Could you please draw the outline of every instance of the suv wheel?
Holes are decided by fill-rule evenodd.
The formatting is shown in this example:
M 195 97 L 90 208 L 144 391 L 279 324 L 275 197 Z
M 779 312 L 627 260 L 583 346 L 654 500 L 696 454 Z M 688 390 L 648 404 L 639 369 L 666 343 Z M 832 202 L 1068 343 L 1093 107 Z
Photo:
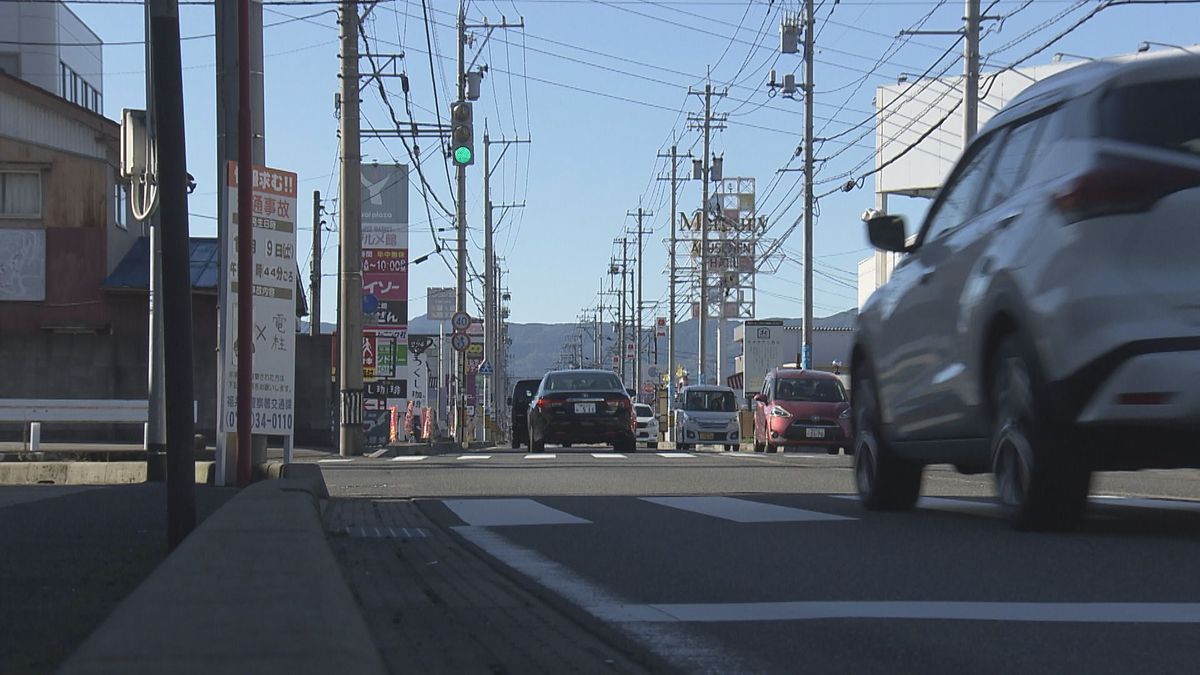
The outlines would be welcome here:
M 914 506 L 919 496 L 923 470 L 922 464 L 905 460 L 894 455 L 880 432 L 879 414 L 873 380 L 864 377 L 857 380 L 852 388 L 857 399 L 853 402 L 855 429 L 854 464 L 856 488 L 863 506 L 872 510 L 907 510 Z M 858 369 L 866 370 L 865 364 Z
M 1045 395 L 1038 366 L 1015 336 L 1007 336 L 1000 344 L 991 365 L 991 396 L 992 420 L 991 447 L 994 476 L 998 498 L 1006 510 L 1014 528 L 1026 530 L 1061 530 L 1076 527 L 1081 518 L 1086 504 L 1090 480 L 1090 469 L 1068 437 L 1045 413 Z

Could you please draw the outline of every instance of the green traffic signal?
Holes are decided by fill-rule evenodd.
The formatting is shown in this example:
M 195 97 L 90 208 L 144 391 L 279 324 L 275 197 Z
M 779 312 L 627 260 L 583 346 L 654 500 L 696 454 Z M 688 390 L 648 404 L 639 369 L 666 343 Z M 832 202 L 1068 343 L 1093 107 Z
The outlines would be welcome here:
M 470 148 L 465 146 L 456 147 L 453 153 L 454 159 L 457 164 L 464 165 L 471 163 L 472 159 L 472 152 Z

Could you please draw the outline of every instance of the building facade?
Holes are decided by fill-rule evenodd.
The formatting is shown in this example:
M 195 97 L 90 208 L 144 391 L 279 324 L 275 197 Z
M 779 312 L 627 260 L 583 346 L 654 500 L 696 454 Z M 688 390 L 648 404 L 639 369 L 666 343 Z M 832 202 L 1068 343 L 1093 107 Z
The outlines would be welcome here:
M 103 60 L 101 39 L 63 2 L 0 2 L 0 71 L 27 82 L 96 113 L 103 112 Z

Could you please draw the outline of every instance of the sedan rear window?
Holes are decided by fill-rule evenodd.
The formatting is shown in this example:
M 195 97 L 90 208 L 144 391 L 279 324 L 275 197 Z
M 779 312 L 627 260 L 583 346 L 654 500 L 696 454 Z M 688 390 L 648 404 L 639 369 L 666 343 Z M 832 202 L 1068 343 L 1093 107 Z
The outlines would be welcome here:
M 1200 115 L 1195 111 L 1200 110 L 1200 77 L 1134 84 L 1116 88 L 1104 96 L 1100 105 L 1100 136 L 1149 146 L 1200 155 Z
M 602 373 L 566 373 L 554 373 L 547 376 L 546 391 L 625 391 L 617 375 Z

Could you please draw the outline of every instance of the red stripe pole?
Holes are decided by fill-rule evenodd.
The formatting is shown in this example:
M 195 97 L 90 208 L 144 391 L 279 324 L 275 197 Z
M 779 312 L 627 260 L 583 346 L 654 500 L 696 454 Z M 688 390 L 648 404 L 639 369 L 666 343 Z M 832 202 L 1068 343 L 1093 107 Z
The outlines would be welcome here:
M 251 451 L 252 419 L 251 407 L 253 367 L 253 226 L 252 193 L 253 177 L 250 57 L 250 0 L 238 0 L 238 71 L 239 87 L 238 110 L 238 182 L 237 186 L 238 222 L 237 266 L 238 270 L 238 309 L 236 351 L 237 359 L 237 484 L 243 488 L 251 481 Z

